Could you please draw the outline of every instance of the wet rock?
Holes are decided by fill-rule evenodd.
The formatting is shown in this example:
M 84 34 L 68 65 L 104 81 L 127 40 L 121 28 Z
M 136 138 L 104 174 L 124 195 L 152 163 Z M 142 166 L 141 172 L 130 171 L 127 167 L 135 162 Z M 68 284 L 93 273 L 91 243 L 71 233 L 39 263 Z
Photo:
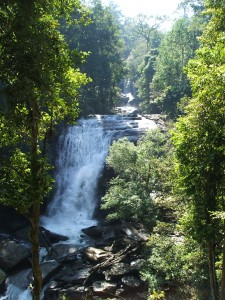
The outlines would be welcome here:
M 106 280 L 110 280 L 111 278 L 112 277 L 124 275 L 130 273 L 132 269 L 130 265 L 126 263 L 115 263 L 112 267 L 111 269 L 105 271 L 105 276 Z
M 40 246 L 45 247 L 50 247 L 52 244 L 60 241 L 64 241 L 68 240 L 68 237 L 52 232 L 42 227 L 40 227 L 40 234 L 39 238 Z M 13 231 L 13 235 L 16 239 L 28 242 L 30 242 L 30 237 L 29 239 L 30 231 L 30 227 L 28 226 L 23 228 L 22 228 L 14 232 Z
M 130 238 L 135 240 L 140 241 L 146 242 L 150 236 L 145 233 L 143 233 L 139 231 L 134 227 L 131 224 L 124 222 L 121 227 L 121 228 L 126 235 L 130 237 Z
M 13 236 L 18 240 L 29 242 L 30 242 L 29 236 L 30 228 L 28 225 L 27 227 L 21 228 L 17 230 L 14 233 L 13 231 Z
M 104 227 L 102 226 L 93 226 L 86 228 L 82 229 L 82 233 L 83 231 L 84 233 L 92 238 L 97 239 L 102 237 L 102 233 L 104 229 Z
M 105 227 L 102 233 L 102 238 L 104 242 L 113 242 L 114 240 L 120 238 L 118 237 L 122 237 L 122 233 L 120 225 L 111 225 L 109 226 L 105 226 Z
M 68 237 L 54 232 L 52 232 L 42 227 L 40 228 L 42 236 L 41 237 L 43 242 L 49 241 L 51 243 L 56 243 L 62 241 L 67 241 L 68 239 Z
M 68 275 L 66 274 L 60 279 L 67 283 L 72 284 L 81 284 L 90 276 L 91 272 L 91 268 L 89 267 L 84 267 L 84 268 L 76 270 L 73 275 Z
M 117 225 L 104 225 L 94 226 L 87 228 L 83 229 L 82 231 L 86 234 L 92 238 L 97 239 L 101 239 L 102 242 L 107 242 L 110 240 L 112 240 L 118 238 L 122 233 L 120 224 L 115 224 Z
M 140 286 L 142 282 L 141 281 L 141 280 L 134 276 L 124 276 L 121 281 L 127 286 L 132 288 L 136 288 Z
M 63 262 L 63 267 L 56 275 L 55 273 L 54 280 L 56 280 L 58 282 L 62 282 L 66 283 L 68 278 L 72 278 L 71 277 L 82 269 L 90 266 L 85 265 L 82 260 L 75 260 L 71 261 Z
M 79 249 L 72 244 L 57 244 L 52 247 L 51 248 L 46 258 L 47 260 L 51 260 L 66 261 L 75 259 Z
M 41 264 L 42 273 L 42 277 L 43 283 L 44 284 L 50 280 L 53 276 L 56 273 L 63 268 L 63 265 L 60 264 L 56 262 L 45 262 Z
M 12 240 L 4 240 L 0 241 L 0 266 L 4 271 L 8 271 L 14 267 L 27 259 L 31 256 L 30 248 L 28 246 L 24 245 Z
M 49 262 L 45 262 L 41 263 L 42 277 L 43 284 L 47 283 L 57 272 L 63 268 L 63 265 L 59 264 L 58 262 L 50 261 Z M 33 278 L 32 274 L 32 271 L 31 271 L 28 276 L 31 282 Z

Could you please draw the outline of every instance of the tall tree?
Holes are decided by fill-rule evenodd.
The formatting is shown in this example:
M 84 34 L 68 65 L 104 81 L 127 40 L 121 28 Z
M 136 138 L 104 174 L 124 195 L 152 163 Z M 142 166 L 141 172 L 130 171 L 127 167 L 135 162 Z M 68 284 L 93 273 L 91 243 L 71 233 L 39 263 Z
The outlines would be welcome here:
M 149 101 L 149 110 L 151 111 L 152 107 L 158 106 L 161 111 L 173 117 L 177 116 L 177 104 L 180 99 L 186 95 L 190 96 L 190 88 L 187 77 L 183 70 L 189 59 L 193 57 L 198 46 L 197 37 L 201 33 L 195 28 L 193 28 L 190 19 L 186 18 L 181 18 L 175 22 L 170 32 L 168 32 L 161 44 L 159 50 L 159 54 L 157 59 L 155 75 L 154 76 L 151 85 L 150 83 L 151 95 Z
M 204 249 L 207 249 L 209 266 L 209 273 L 212 299 L 215 300 L 219 298 L 216 273 L 216 257 L 218 245 L 221 245 L 221 239 L 220 230 L 222 230 L 222 224 L 212 216 L 212 212 L 224 211 L 225 163 L 225 147 L 224 149 L 225 133 L 224 129 L 225 123 L 224 114 L 225 110 L 224 93 L 225 89 L 224 78 L 225 65 L 224 24 L 224 19 L 225 7 L 224 2 L 218 1 L 208 1 L 207 8 L 212 16 L 200 40 L 201 46 L 197 53 L 196 58 L 190 61 L 188 67 L 188 76 L 190 80 L 192 89 L 193 97 L 187 109 L 187 115 L 179 119 L 177 126 L 177 130 L 174 134 L 174 142 L 176 150 L 180 180 L 181 185 L 189 199 L 187 221 L 188 228 L 191 233 Z M 225 300 L 225 267 L 223 264 L 223 269 L 221 295 L 221 299 Z
M 87 83 L 87 78 L 76 67 L 73 60 L 73 54 L 69 49 L 60 30 L 59 20 L 64 17 L 69 21 L 71 12 L 78 11 L 81 17 L 82 8 L 78 0 L 53 1 L 41 0 L 24 1 L 16 0 L 2 0 L 0 6 L 0 79 L 5 96 L 1 98 L 0 115 L 1 179 L 1 187 L 0 202 L 6 205 L 11 206 L 28 218 L 31 226 L 30 236 L 32 244 L 32 265 L 34 281 L 33 286 L 33 299 L 40 300 L 42 281 L 41 269 L 39 263 L 39 224 L 40 208 L 44 198 L 51 188 L 52 178 L 48 175 L 50 167 L 46 154 L 47 141 L 51 134 L 53 127 L 59 122 L 66 118 L 74 121 L 78 114 L 78 91 L 83 83 Z
M 66 36 L 70 38 L 72 46 L 89 53 L 85 63 L 82 67 L 82 71 L 86 73 L 93 80 L 85 88 L 82 92 L 80 100 L 80 106 L 83 114 L 98 113 L 102 114 L 110 111 L 114 107 L 118 95 L 118 91 L 117 87 L 123 74 L 123 67 L 122 58 L 123 44 L 119 25 L 112 12 L 112 8 L 103 5 L 100 0 L 91 0 L 89 3 L 89 7 L 91 11 L 90 16 L 92 22 L 87 26 L 78 25 L 66 32 Z
M 126 76 L 133 85 L 137 88 L 138 92 L 138 96 L 144 101 L 148 97 L 149 83 L 151 80 L 154 72 L 153 67 L 153 62 L 155 59 L 155 53 L 159 46 L 162 40 L 163 34 L 159 29 L 162 19 L 160 18 L 155 18 L 151 17 L 151 24 L 148 17 L 140 14 L 137 18 L 127 18 L 122 25 L 122 30 L 123 38 L 125 42 L 125 52 L 124 59 L 126 62 Z

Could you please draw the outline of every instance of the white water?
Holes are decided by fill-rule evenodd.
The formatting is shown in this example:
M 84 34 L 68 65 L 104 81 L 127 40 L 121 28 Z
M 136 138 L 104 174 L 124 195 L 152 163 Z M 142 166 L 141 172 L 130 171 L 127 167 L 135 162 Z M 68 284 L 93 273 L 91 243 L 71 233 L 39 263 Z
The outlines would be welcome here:
M 111 140 L 111 134 L 104 134 L 100 119 L 79 120 L 78 125 L 68 128 L 66 135 L 60 137 L 59 146 L 59 151 L 60 155 L 57 163 L 56 192 L 53 200 L 48 210 L 47 216 L 42 218 L 43 226 L 52 231 L 69 237 L 71 242 L 79 243 L 79 238 L 81 229 L 95 224 L 95 222 L 92 218 L 96 205 L 96 189 L 99 177 L 103 168 L 105 160 Z

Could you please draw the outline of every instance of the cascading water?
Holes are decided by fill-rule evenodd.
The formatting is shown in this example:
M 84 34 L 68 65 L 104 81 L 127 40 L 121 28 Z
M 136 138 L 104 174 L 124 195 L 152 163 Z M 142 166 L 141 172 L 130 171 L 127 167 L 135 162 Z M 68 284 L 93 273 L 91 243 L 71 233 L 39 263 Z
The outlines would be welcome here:
M 54 198 L 48 210 L 47 216 L 42 218 L 43 226 L 50 230 L 67 236 L 75 242 L 78 242 L 80 229 L 90 226 L 96 222 L 92 218 L 96 205 L 96 189 L 99 177 L 103 168 L 111 139 L 112 134 L 108 134 L 104 133 L 100 118 L 94 119 L 80 120 L 76 126 L 69 127 L 66 135 L 61 135 L 59 143 L 59 156 L 57 164 L 56 191 Z

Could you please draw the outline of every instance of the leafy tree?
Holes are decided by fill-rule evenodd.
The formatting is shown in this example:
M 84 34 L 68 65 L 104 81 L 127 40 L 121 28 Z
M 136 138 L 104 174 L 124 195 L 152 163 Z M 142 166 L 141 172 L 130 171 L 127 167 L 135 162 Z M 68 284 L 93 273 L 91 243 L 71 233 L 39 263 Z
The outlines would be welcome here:
M 212 299 L 218 299 L 219 295 L 218 291 L 215 264 L 218 251 L 222 251 L 218 247 L 221 243 L 221 237 L 222 225 L 220 221 L 212 217 L 212 212 L 224 211 L 224 183 L 225 176 L 224 172 L 225 166 L 224 135 L 224 73 L 225 69 L 224 34 L 224 16 L 225 8 L 224 3 L 217 1 L 208 1 L 208 10 L 212 15 L 211 19 L 205 30 L 201 39 L 201 46 L 196 55 L 195 59 L 190 61 L 188 67 L 188 76 L 190 80 L 193 94 L 193 97 L 187 109 L 187 115 L 179 119 L 176 125 L 177 129 L 173 136 L 175 146 L 180 180 L 180 184 L 189 200 L 187 207 L 186 224 L 188 231 L 199 243 L 203 247 L 207 250 L 209 266 L 209 273 Z M 223 261 L 223 269 L 221 295 L 221 299 L 225 299 L 225 267 Z
M 107 164 L 115 170 L 117 176 L 111 180 L 109 189 L 107 193 L 103 198 L 102 208 L 108 210 L 108 219 L 131 219 L 139 222 L 143 222 L 145 225 L 152 226 L 155 218 L 155 213 L 153 208 L 152 193 L 160 194 L 166 191 L 167 188 L 164 184 L 163 175 L 166 171 L 168 166 L 162 166 L 162 161 L 168 147 L 166 144 L 166 136 L 158 130 L 152 130 L 138 142 L 137 147 L 126 139 L 122 139 L 116 142 L 111 146 L 109 155 L 107 159 Z M 163 168 L 164 173 L 161 172 Z
M 92 80 L 82 91 L 80 99 L 80 106 L 83 114 L 98 113 L 102 114 L 108 112 L 113 108 L 118 97 L 118 85 L 123 74 L 123 65 L 121 56 L 123 49 L 123 44 L 119 27 L 118 22 L 115 18 L 110 7 L 105 7 L 100 0 L 93 0 L 89 2 L 91 23 L 87 26 L 79 24 L 68 30 L 65 33 L 70 42 L 71 46 L 85 52 L 90 52 L 85 63 L 81 68 Z
M 177 229 L 176 224 L 163 222 L 157 222 L 157 224 L 154 228 L 145 249 L 146 262 L 142 269 L 142 278 L 148 282 L 150 292 L 157 290 L 164 290 L 166 294 L 166 299 L 206 299 L 204 296 L 208 296 L 207 282 L 206 280 L 207 258 L 204 252 L 194 240 L 177 234 Z M 197 297 L 193 298 L 193 293 Z
M 136 85 L 138 92 L 137 91 L 138 96 L 141 100 L 141 109 L 144 111 L 148 110 L 148 105 L 151 94 L 150 84 L 152 81 L 153 77 L 155 73 L 155 69 L 158 52 L 158 50 L 154 49 L 153 49 L 148 52 L 150 53 L 146 55 L 142 64 L 140 68 L 140 76 L 136 82 Z M 153 108 L 152 106 L 151 111 L 153 113 L 157 113 L 157 107 Z
M 135 26 L 133 27 L 134 33 L 135 31 L 136 36 L 143 38 L 146 44 L 146 51 L 147 53 L 150 49 L 150 47 L 156 48 L 155 47 L 154 42 L 157 44 L 156 32 L 158 31 L 159 27 L 163 22 L 165 18 L 163 17 L 156 17 L 150 16 L 152 17 L 148 17 L 145 15 L 140 14 L 136 17 L 135 22 Z M 151 19 L 151 23 L 150 21 Z
M 167 114 L 171 117 L 175 117 L 177 114 L 177 104 L 180 99 L 186 95 L 190 96 L 190 88 L 188 80 L 183 70 L 190 58 L 194 56 L 195 51 L 198 47 L 197 36 L 201 33 L 195 28 L 191 28 L 191 21 L 187 18 L 183 18 L 176 21 L 170 32 L 168 32 L 161 44 L 157 61 L 155 74 L 150 85 L 151 93 L 149 101 L 149 105 L 148 112 L 151 112 L 152 107 L 157 107 L 162 112 Z
M 149 19 L 145 15 L 140 15 L 136 18 L 127 18 L 122 25 L 123 38 L 125 42 L 125 51 L 126 69 L 127 73 L 126 76 L 135 86 L 138 90 L 138 97 L 146 96 L 144 91 L 149 88 L 147 86 L 151 79 L 150 69 L 152 68 L 152 63 L 153 53 L 157 50 L 162 39 L 163 35 L 159 30 L 159 26 L 163 20 L 157 18 L 152 20 L 152 24 L 148 23 Z
M 76 9 L 83 18 L 82 7 L 79 1 L 75 0 L 55 1 L 51 2 L 43 0 L 24 1 L 14 0 L 2 0 L 0 6 L 0 23 L 1 27 L 0 38 L 0 74 L 1 88 L 4 92 L 1 98 L 0 114 L 1 156 L 1 186 L 0 202 L 6 205 L 11 206 L 28 218 L 31 226 L 30 236 L 32 244 L 32 265 L 34 280 L 33 299 L 38 300 L 40 299 L 42 281 L 41 270 L 39 263 L 39 225 L 40 207 L 46 194 L 51 190 L 53 180 L 49 175 L 50 165 L 47 158 L 47 142 L 51 135 L 53 127 L 59 122 L 65 119 L 74 121 L 78 114 L 78 91 L 82 85 L 86 83 L 87 79 L 74 64 L 74 54 L 77 59 L 77 52 L 72 53 L 60 32 L 59 20 L 64 16 L 69 22 L 71 13 Z M 79 58 L 82 60 L 82 53 Z

